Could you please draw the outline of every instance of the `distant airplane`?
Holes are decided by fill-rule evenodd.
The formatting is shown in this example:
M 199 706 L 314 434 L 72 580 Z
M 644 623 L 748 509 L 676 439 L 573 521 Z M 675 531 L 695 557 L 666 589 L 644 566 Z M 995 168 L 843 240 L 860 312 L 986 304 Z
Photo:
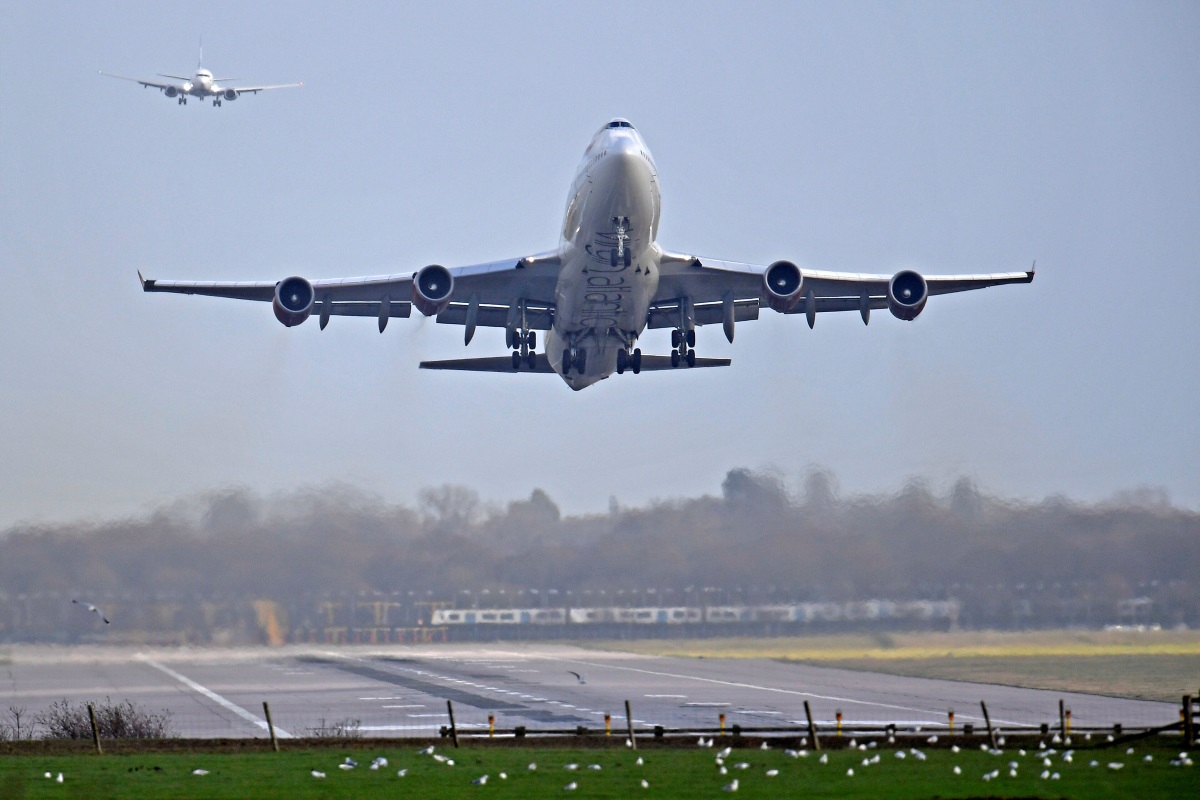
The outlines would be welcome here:
M 331 315 L 377 317 L 381 333 L 391 317 L 409 317 L 412 306 L 441 323 L 464 325 L 464 341 L 469 344 L 478 325 L 504 328 L 510 356 L 421 362 L 421 368 L 497 372 L 557 373 L 576 391 L 616 373 L 730 365 L 729 358 L 696 358 L 696 326 L 720 323 L 729 342 L 733 341 L 736 322 L 757 319 L 762 305 L 784 314 L 804 313 L 811 328 L 819 312 L 858 311 L 866 324 L 871 310 L 886 308 L 900 320 L 913 320 L 921 313 L 929 296 L 1034 280 L 1034 272 L 924 276 L 908 268 L 889 276 L 802 269 L 786 259 L 763 265 L 734 262 L 663 250 L 657 243 L 661 201 L 658 170 L 643 139 L 627 120 L 617 118 L 604 125 L 588 146 L 569 193 L 559 248 L 551 252 L 450 269 L 435 263 L 408 274 L 310 281 L 298 276 L 267 282 L 187 282 L 141 279 L 143 291 L 180 293 L 271 302 L 277 319 L 286 326 L 298 325 L 316 313 L 324 330 Z M 671 356 L 643 355 L 636 341 L 646 328 L 672 328 Z M 536 353 L 536 330 L 545 331 L 545 353 Z
M 195 74 L 190 79 L 180 76 L 159 74 L 159 77 L 171 78 L 181 83 L 163 83 L 138 79 L 101 71 L 102 75 L 135 82 L 145 87 L 159 88 L 168 98 L 176 98 L 179 105 L 186 105 L 189 96 L 202 99 L 212 98 L 213 107 L 221 107 L 223 100 L 234 101 L 242 94 L 256 93 L 261 91 L 302 86 L 302 83 L 244 87 L 229 87 L 220 85 L 219 81 L 237 80 L 233 78 L 214 78 L 212 72 L 202 67 L 202 44 Z

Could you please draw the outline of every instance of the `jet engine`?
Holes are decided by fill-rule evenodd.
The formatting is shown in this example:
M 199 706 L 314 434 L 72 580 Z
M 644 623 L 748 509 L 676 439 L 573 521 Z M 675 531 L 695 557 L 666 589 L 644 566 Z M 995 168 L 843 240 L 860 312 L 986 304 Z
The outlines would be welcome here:
M 234 89 L 227 89 L 222 92 L 222 97 L 224 100 L 231 101 L 236 100 L 239 96 L 237 91 Z
M 435 316 L 448 306 L 452 295 L 454 282 L 450 271 L 443 266 L 434 264 L 421 268 L 414 276 L 412 288 L 413 304 L 425 316 Z
M 174 98 L 178 96 L 179 92 L 178 88 L 174 86 L 167 86 L 164 90 L 164 94 L 169 98 Z
M 785 313 L 793 308 L 800 300 L 803 277 L 799 268 L 790 261 L 780 260 L 771 264 L 763 274 L 764 288 L 768 306 L 781 313 Z
M 889 282 L 887 296 L 888 307 L 891 313 L 897 318 L 908 321 L 914 320 L 922 311 L 928 298 L 928 285 L 923 276 L 913 270 L 902 270 L 894 275 Z
M 273 302 L 273 310 L 278 320 L 287 327 L 295 326 L 304 322 L 311 314 L 315 296 L 314 290 L 310 282 L 301 277 L 293 276 L 280 281 L 277 285 Z

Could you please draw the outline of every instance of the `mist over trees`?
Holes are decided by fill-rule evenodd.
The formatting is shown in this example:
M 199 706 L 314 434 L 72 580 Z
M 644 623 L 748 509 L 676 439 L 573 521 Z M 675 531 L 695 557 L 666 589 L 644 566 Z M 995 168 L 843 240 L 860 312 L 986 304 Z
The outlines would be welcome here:
M 429 593 L 448 598 L 463 590 L 679 590 L 717 586 L 763 600 L 834 600 L 957 597 L 965 603 L 965 625 L 1010 613 L 1014 598 L 1053 595 L 1090 606 L 1150 594 L 1171 611 L 1164 623 L 1200 623 L 1200 513 L 1174 507 L 1156 491 L 1130 491 L 1105 502 L 1086 504 L 1059 497 L 1024 503 L 989 495 L 964 478 L 943 494 L 916 480 L 890 495 L 842 495 L 832 474 L 821 470 L 809 471 L 796 487 L 769 473 L 734 468 L 725 477 L 720 495 L 664 500 L 633 509 L 613 503 L 608 513 L 566 517 L 542 489 L 505 504 L 486 503 L 469 487 L 445 486 L 423 490 L 415 507 L 393 504 L 341 484 L 267 497 L 236 488 L 178 501 L 137 519 L 9 528 L 0 534 L 0 593 L 7 597 L 38 593 L 87 596 L 298 599 L 334 592 Z

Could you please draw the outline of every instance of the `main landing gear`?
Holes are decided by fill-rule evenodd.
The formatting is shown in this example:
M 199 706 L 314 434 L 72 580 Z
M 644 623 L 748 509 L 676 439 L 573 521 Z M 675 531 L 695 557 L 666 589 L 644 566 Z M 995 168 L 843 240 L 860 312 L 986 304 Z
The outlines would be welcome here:
M 671 361 L 672 367 L 678 367 L 681 363 L 685 363 L 690 367 L 694 366 L 696 358 L 694 347 L 696 342 L 694 328 L 689 330 L 674 329 L 671 334 L 673 350 L 671 354 Z
M 213 100 L 213 106 L 216 107 L 221 107 L 222 103 L 220 99 L 219 98 Z
M 177 104 L 182 105 L 186 105 L 187 103 L 187 98 L 184 96 L 180 96 L 177 100 Z
M 631 353 L 623 348 L 617 351 L 616 370 L 618 374 L 623 374 L 627 369 L 631 370 L 634 374 L 639 374 L 641 369 L 642 353 L 640 348 L 635 348 Z
M 506 329 L 506 344 L 513 349 L 512 356 L 512 369 L 519 370 L 524 365 L 529 369 L 534 369 L 536 365 L 536 332 L 531 330 L 527 331 L 510 329 Z

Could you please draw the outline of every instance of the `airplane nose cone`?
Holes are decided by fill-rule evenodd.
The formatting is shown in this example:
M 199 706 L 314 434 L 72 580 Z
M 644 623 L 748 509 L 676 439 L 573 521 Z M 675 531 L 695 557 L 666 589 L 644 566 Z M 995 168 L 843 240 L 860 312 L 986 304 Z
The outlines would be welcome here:
M 639 141 L 630 136 L 615 137 L 606 149 L 607 154 L 603 161 L 602 166 L 605 170 L 618 173 L 612 177 L 618 177 L 628 181 L 638 181 L 643 180 L 650 174 L 650 165 Z

